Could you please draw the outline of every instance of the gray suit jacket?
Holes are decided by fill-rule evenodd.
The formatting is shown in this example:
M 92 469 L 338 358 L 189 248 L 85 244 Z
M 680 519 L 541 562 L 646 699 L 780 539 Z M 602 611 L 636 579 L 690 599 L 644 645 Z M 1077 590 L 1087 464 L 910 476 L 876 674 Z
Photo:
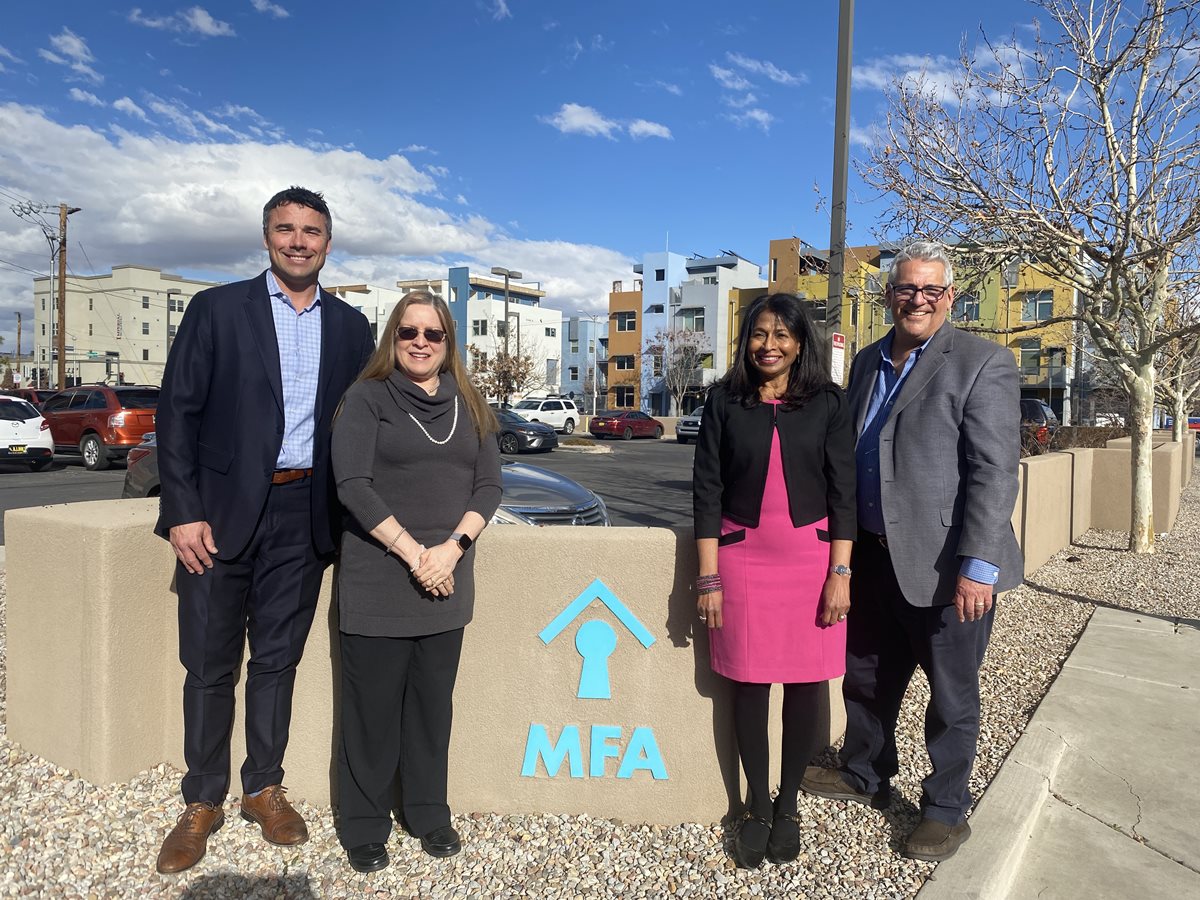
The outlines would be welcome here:
M 1023 559 L 1010 523 L 1017 495 L 1020 446 L 1019 384 L 1016 365 L 1010 349 L 958 330 L 947 322 L 940 327 L 905 381 L 880 436 L 879 463 L 886 537 L 900 588 L 911 605 L 923 607 L 952 603 L 962 556 L 983 559 L 1000 567 L 996 592 L 1012 589 L 1023 581 Z M 857 434 L 861 434 L 879 368 L 881 340 L 858 353 L 852 366 L 848 394 Z

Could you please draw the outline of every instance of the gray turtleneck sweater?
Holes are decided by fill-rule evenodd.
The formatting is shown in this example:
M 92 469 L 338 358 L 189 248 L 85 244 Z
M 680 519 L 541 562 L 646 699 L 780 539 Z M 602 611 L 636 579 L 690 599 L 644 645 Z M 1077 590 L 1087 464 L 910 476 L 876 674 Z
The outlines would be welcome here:
M 499 504 L 501 493 L 500 461 L 496 441 L 490 433 L 479 439 L 464 400 L 452 375 L 443 372 L 437 393 L 431 397 L 396 370 L 384 381 L 359 381 L 349 388 L 333 428 L 332 462 L 339 498 L 348 512 L 337 575 L 339 627 L 342 632 L 372 636 L 404 637 L 433 634 L 465 626 L 472 618 L 474 547 L 467 551 L 454 570 L 455 592 L 448 598 L 437 598 L 421 589 L 401 560 L 368 534 L 391 514 L 418 541 L 429 547 L 446 540 L 469 509 L 489 521 Z M 450 435 L 457 400 L 457 422 L 446 444 L 434 444 Z

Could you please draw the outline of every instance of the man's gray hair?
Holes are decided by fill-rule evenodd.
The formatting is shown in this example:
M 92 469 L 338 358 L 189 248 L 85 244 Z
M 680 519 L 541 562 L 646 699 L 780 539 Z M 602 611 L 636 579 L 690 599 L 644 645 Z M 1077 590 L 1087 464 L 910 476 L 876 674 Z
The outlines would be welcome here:
M 953 285 L 953 266 L 943 246 L 939 243 L 926 241 L 913 241 L 901 248 L 893 259 L 889 275 L 889 285 L 893 280 L 891 276 L 902 263 L 910 261 L 921 261 L 942 263 L 944 270 L 945 285 Z

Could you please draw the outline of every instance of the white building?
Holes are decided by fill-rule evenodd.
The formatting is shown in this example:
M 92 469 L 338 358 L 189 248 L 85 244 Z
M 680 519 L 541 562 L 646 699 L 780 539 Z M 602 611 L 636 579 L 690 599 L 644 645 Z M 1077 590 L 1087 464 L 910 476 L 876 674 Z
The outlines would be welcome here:
M 65 295 L 65 358 L 68 383 L 127 383 L 160 385 L 168 349 L 183 313 L 194 294 L 219 283 L 187 279 L 149 267 L 124 265 L 114 267 L 110 274 L 89 276 L 72 275 L 67 279 Z M 57 297 L 51 297 L 50 277 L 34 278 L 33 360 L 21 364 L 22 385 L 57 388 Z

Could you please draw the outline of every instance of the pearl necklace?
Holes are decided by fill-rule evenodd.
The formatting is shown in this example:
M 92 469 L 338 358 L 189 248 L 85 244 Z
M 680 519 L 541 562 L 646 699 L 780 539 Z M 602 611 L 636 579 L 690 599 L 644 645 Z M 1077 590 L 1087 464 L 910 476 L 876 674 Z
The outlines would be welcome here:
M 409 417 L 420 429 L 429 440 L 436 445 L 444 445 L 448 443 L 455 433 L 458 417 L 459 409 L 457 399 L 457 395 L 454 398 L 454 410 L 452 424 L 449 434 L 444 440 L 438 440 L 432 437 L 432 436 L 421 422 L 411 413 L 406 413 Z

